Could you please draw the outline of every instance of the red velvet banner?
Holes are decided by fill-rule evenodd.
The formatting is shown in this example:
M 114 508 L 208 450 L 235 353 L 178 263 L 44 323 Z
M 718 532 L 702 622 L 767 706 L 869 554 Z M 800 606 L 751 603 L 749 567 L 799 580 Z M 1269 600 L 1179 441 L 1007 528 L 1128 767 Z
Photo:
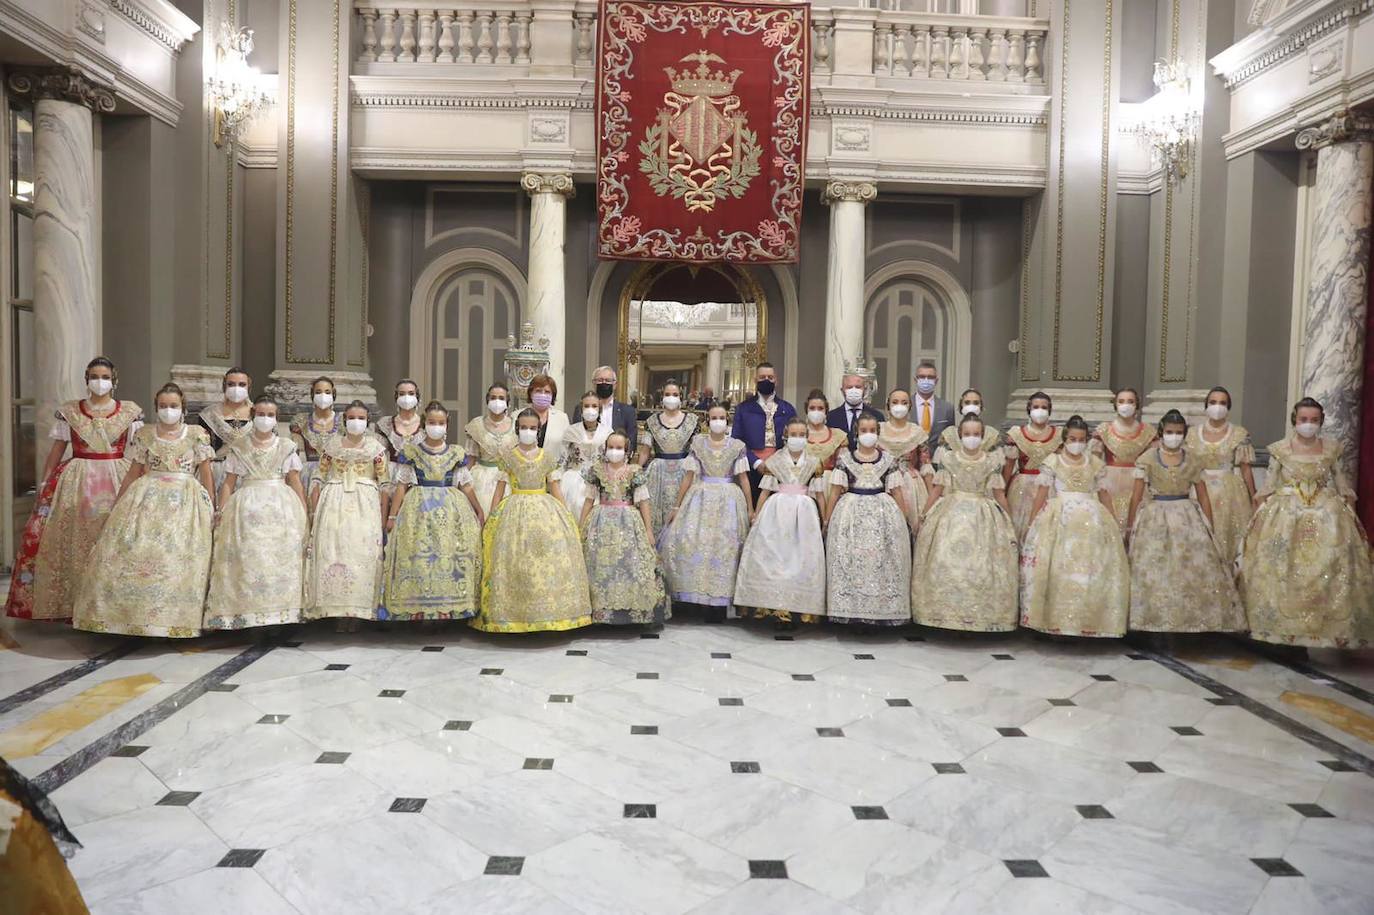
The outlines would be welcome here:
M 600 10 L 597 83 L 599 252 L 603 258 L 704 262 L 795 262 L 798 258 L 809 100 L 810 30 L 808 4 L 603 0 Z

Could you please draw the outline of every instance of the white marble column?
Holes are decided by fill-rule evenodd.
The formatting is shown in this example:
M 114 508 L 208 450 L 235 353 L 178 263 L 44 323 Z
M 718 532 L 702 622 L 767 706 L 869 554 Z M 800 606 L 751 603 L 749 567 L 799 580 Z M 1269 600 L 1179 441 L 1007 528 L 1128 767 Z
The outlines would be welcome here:
M 719 397 L 723 387 L 722 362 L 723 344 L 712 344 L 708 346 L 707 353 L 704 387 L 709 387 L 715 396 Z
M 865 205 L 876 197 L 876 186 L 872 182 L 857 180 L 835 180 L 828 183 L 822 198 L 831 206 L 828 258 L 824 361 L 824 391 L 838 392 L 847 363 L 856 363 L 862 355 L 864 346 Z
M 1317 150 L 1317 167 L 1307 292 L 1301 393 L 1321 401 L 1326 412 L 1325 431 L 1344 442 L 1345 466 L 1353 481 L 1358 462 L 1368 300 L 1371 217 L 1371 201 L 1374 195 L 1374 117 L 1343 113 L 1299 132 L 1297 147 Z
M 565 174 L 525 173 L 520 184 L 531 197 L 527 300 L 521 320 L 532 324 L 538 336 L 549 338 L 549 373 L 564 396 L 561 403 L 566 404 L 567 390 L 565 383 L 566 357 L 565 243 L 566 201 L 575 191 L 571 175 Z

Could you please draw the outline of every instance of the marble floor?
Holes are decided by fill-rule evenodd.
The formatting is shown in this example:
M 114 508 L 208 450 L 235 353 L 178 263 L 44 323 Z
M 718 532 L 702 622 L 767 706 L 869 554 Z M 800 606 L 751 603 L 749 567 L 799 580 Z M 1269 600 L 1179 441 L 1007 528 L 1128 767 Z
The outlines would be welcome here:
M 918 629 L 868 634 L 822 626 L 779 636 L 769 627 L 684 620 L 658 631 L 608 630 L 526 637 L 481 635 L 458 625 L 429 630 L 400 625 L 341 635 L 325 623 L 270 634 L 230 633 L 186 643 L 93 636 L 43 624 L 0 623 L 0 755 L 44 786 L 82 844 L 69 866 L 96 913 L 755 913 L 1348 913 L 1374 913 L 1374 654 L 1316 654 L 1304 663 L 1270 658 L 1241 641 L 1199 639 L 1160 644 L 1047 640 L 1024 633 L 976 638 Z

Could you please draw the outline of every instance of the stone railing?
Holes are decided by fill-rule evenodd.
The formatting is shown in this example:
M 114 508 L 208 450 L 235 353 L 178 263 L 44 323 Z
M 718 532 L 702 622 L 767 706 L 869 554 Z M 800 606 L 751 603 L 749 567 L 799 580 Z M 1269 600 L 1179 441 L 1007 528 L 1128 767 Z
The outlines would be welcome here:
M 360 63 L 525 64 L 531 61 L 533 13 L 527 4 L 484 4 L 482 9 L 424 6 L 398 7 L 360 2 L 353 7 L 360 26 L 361 39 L 356 61 Z

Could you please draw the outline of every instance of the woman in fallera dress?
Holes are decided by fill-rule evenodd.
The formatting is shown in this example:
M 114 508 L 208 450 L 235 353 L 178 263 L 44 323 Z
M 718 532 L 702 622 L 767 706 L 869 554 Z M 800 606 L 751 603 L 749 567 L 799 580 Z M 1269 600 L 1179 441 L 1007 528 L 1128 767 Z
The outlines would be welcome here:
M 447 441 L 449 412 L 440 402 L 430 402 L 422 413 L 421 441 L 407 441 L 397 455 L 393 489 L 390 495 L 379 619 L 409 621 L 463 620 L 475 616 L 479 608 L 481 577 L 481 538 L 483 515 L 461 447 Z
M 387 496 L 381 489 L 388 479 L 387 451 L 377 436 L 368 433 L 368 410 L 364 403 L 354 400 L 343 412 L 344 435 L 327 441 L 309 496 L 313 507 L 306 575 L 306 619 L 342 618 L 340 629 L 354 629 L 357 620 L 376 620 L 382 563 L 383 518 L 387 511 Z
M 1018 616 L 1018 545 L 1006 502 L 1002 472 L 1004 462 L 1000 450 L 987 450 L 984 422 L 976 413 L 966 413 L 958 422 L 959 448 L 947 452 L 932 482 L 929 500 L 915 547 L 912 578 L 913 614 L 917 623 L 934 627 L 970 631 L 1009 631 L 1016 628 Z
M 1093 450 L 1107 462 L 1107 487 L 1112 499 L 1113 513 L 1124 531 L 1128 530 L 1131 498 L 1135 488 L 1137 459 L 1155 442 L 1157 430 L 1140 420 L 1139 394 L 1134 388 L 1123 388 L 1114 394 L 1114 406 L 1117 416 L 1112 420 L 1099 424 L 1093 435 Z
M 296 417 L 290 425 L 290 432 L 297 445 L 303 464 L 301 475 L 304 488 L 310 495 L 320 459 L 330 443 L 342 435 L 342 423 L 334 408 L 336 392 L 333 381 L 326 376 L 319 376 L 311 384 L 312 410 Z
M 35 506 L 23 530 L 6 606 L 7 616 L 43 620 L 70 620 L 79 584 L 90 573 L 89 556 L 100 535 L 129 466 L 127 448 L 142 423 L 142 409 L 132 401 L 118 401 L 113 395 L 117 379 L 114 363 L 104 357 L 96 357 L 86 367 L 87 398 L 63 403 L 58 409 L 48 437 L 52 442 L 42 473 Z M 69 445 L 72 457 L 63 460 Z
M 211 444 L 216 453 L 211 465 L 214 493 L 218 495 L 226 473 L 225 465 L 231 446 L 251 433 L 252 406 L 249 402 L 251 378 L 244 370 L 234 366 L 226 372 L 222 380 L 222 398 L 220 402 L 209 405 L 200 411 L 197 417 L 198 423 L 209 432 Z
M 599 400 L 594 392 L 586 392 L 581 399 L 580 409 L 581 421 L 568 427 L 563 436 L 560 485 L 565 505 L 576 518 L 581 516 L 586 496 L 584 472 L 598 460 L 603 446 L 612 430 L 609 424 L 601 425 Z
M 1031 512 L 1032 521 L 1021 548 L 1021 625 L 1049 634 L 1074 636 L 1117 637 L 1126 635 L 1130 604 L 1130 570 L 1120 531 L 1105 488 L 1105 461 L 1088 452 L 1090 428 L 1080 416 L 1074 415 L 1064 427 L 1064 449 L 1039 461 L 1040 474 L 1029 478 L 1036 481 L 1036 493 Z
M 983 397 L 978 390 L 970 388 L 964 391 L 960 396 L 956 412 L 956 424 L 943 430 L 940 436 L 940 443 L 933 457 L 933 463 L 926 466 L 925 472 L 927 476 L 933 475 L 948 454 L 960 450 L 962 446 L 957 421 L 967 415 L 981 416 L 983 408 Z M 1002 435 L 996 427 L 985 424 L 980 449 L 989 452 L 1000 451 L 1004 445 Z
M 727 436 L 727 411 L 718 404 L 708 410 L 708 434 L 693 439 L 674 510 L 669 514 L 661 548 L 670 595 L 675 601 L 727 610 L 732 606 L 740 552 L 748 531 L 752 497 L 744 442 Z
M 1212 511 L 1200 459 L 1183 448 L 1188 426 L 1180 411 L 1169 410 L 1158 425 L 1159 446 L 1146 451 L 1136 460 L 1136 480 L 1128 513 L 1129 551 L 1132 578 L 1130 621 L 1131 630 L 1178 633 L 1243 631 L 1248 627 L 1233 578 L 1232 563 L 1222 558 L 1211 533 Z
M 654 542 L 646 471 L 627 457 L 628 439 L 622 432 L 612 432 L 605 440 L 604 450 L 582 471 L 584 500 L 579 525 L 584 533 L 584 553 L 590 586 L 592 620 L 596 623 L 614 625 L 661 624 L 672 614 Z
M 407 377 L 397 382 L 393 394 L 397 412 L 392 415 L 381 417 L 376 423 L 376 431 L 386 447 L 389 461 L 388 480 L 383 488 L 390 494 L 395 485 L 399 470 L 398 457 L 407 444 L 421 442 L 424 438 L 424 418 L 419 409 L 419 389 L 417 383 Z
M 538 446 L 539 416 L 529 407 L 517 416 L 517 444 L 499 458 L 504 477 L 496 485 L 493 508 L 483 531 L 482 589 L 480 615 L 471 622 L 476 629 L 492 632 L 524 632 L 575 629 L 592 623 L 587 572 L 576 522 L 563 503 L 559 482 L 561 475 L 554 453 Z
M 249 434 L 232 443 L 224 463 L 225 476 L 219 491 L 209 589 L 205 613 L 204 629 L 236 629 L 299 622 L 303 607 L 303 575 L 308 526 L 305 493 L 299 476 L 302 465 L 295 442 L 277 434 L 278 404 L 268 395 L 255 398 Z
M 1288 438 L 1269 446 L 1270 461 L 1265 483 L 1257 498 L 1259 506 L 1244 540 L 1240 578 L 1252 639 L 1295 646 L 1354 648 L 1374 643 L 1374 573 L 1366 534 L 1352 507 L 1355 495 L 1341 465 L 1342 445 L 1337 439 L 1320 435 L 1324 419 L 1323 406 L 1312 398 L 1300 399 L 1289 419 L 1295 428 Z
M 911 621 L 911 515 L 904 503 L 902 471 L 896 458 L 878 448 L 879 422 L 873 414 L 861 414 L 857 421 L 856 447 L 839 451 L 834 470 L 830 473 L 825 545 L 827 616 L 833 622 L 888 626 L 901 626 Z
M 1028 424 L 1012 428 L 1006 435 L 1004 478 L 1007 482 L 1007 499 L 1014 527 L 1019 538 L 1024 539 L 1029 528 L 1033 505 L 1040 491 L 1037 479 L 1042 463 L 1059 449 L 1063 435 L 1062 431 L 1049 424 L 1052 407 L 1051 397 L 1043 392 L 1035 392 L 1027 401 Z
M 926 480 L 922 474 L 923 458 L 928 437 L 927 431 L 909 419 L 911 400 L 910 392 L 903 389 L 895 389 L 887 397 L 888 420 L 880 423 L 878 446 L 897 459 L 902 473 L 904 502 L 914 531 L 917 527 L 928 496 Z
M 821 391 L 813 389 L 808 396 L 805 409 L 805 414 L 807 429 L 807 453 L 816 458 L 823 472 L 828 473 L 834 469 L 837 456 L 848 444 L 847 436 L 842 431 L 829 427 L 827 420 L 829 409 L 828 400 Z
M 647 468 L 647 483 L 654 531 L 661 530 L 676 503 L 690 444 L 698 429 L 698 416 L 682 410 L 681 388 L 676 382 L 670 381 L 663 386 L 662 411 L 651 414 L 646 423 L 647 440 L 640 443 L 638 461 Z
M 494 384 L 487 389 L 485 397 L 485 411 L 482 416 L 473 418 L 465 428 L 466 448 L 474 489 L 477 494 L 481 510 L 486 518 L 491 516 L 493 504 L 493 498 L 497 485 L 504 477 L 500 464 L 501 456 L 515 444 L 516 438 L 513 421 L 508 414 L 508 392 L 506 386 Z
M 1224 387 L 1213 387 L 1207 396 L 1205 406 L 1207 420 L 1189 429 L 1185 445 L 1186 449 L 1200 461 L 1212 511 L 1213 535 L 1223 559 L 1230 564 L 1236 559 L 1252 515 L 1255 484 L 1252 468 L 1255 452 L 1248 431 L 1228 421 L 1232 398 Z
M 185 399 L 180 387 L 169 382 L 155 396 L 157 423 L 138 429 L 130 450 L 131 465 L 114 508 L 89 559 L 89 575 L 78 593 L 73 626 L 90 631 L 146 636 L 193 637 L 201 633 L 212 546 L 213 507 L 210 493 L 212 478 L 209 463 L 214 454 L 206 429 L 185 424 Z

